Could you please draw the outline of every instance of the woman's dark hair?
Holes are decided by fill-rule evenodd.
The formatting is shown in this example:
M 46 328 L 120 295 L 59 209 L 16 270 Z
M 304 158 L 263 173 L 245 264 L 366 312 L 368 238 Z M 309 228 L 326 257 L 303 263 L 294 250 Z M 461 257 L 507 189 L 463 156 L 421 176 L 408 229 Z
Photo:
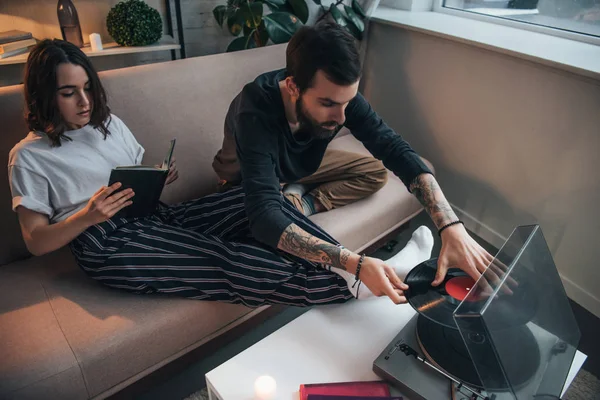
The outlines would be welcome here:
M 110 116 L 106 93 L 95 70 L 87 56 L 76 46 L 66 41 L 55 39 L 47 39 L 40 42 L 33 48 L 28 57 L 25 69 L 24 92 L 27 109 L 26 114 L 26 119 L 30 130 L 42 131 L 48 135 L 53 146 L 61 146 L 61 139 L 72 140 L 64 134 L 68 129 L 59 112 L 56 100 L 57 90 L 57 71 L 60 64 L 68 63 L 80 66 L 85 70 L 90 82 L 90 89 L 93 105 L 89 124 L 103 133 L 105 139 L 110 133 L 107 128 Z
M 361 75 L 361 68 L 360 57 L 356 46 L 354 37 L 337 23 L 324 20 L 313 26 L 304 26 L 297 31 L 288 43 L 286 54 L 286 64 L 287 74 L 293 78 L 301 93 L 311 87 L 317 70 L 322 70 L 330 81 L 338 85 L 347 86 L 353 84 L 358 81 Z

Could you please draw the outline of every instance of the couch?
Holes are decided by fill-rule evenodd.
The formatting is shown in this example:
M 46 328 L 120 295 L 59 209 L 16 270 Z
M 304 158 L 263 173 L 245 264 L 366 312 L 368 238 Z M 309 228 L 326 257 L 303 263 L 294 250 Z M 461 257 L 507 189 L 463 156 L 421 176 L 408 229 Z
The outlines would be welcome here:
M 89 278 L 78 268 L 67 247 L 40 257 L 29 256 L 23 242 L 16 215 L 11 211 L 11 200 L 6 171 L 1 177 L 0 218 L 2 226 L 2 246 L 0 250 L 0 399 L 99 399 L 108 397 L 194 350 L 214 343 L 213 339 L 258 316 L 270 307 L 250 309 L 245 306 L 150 295 L 140 296 L 105 287 Z M 144 164 L 158 164 L 170 139 L 177 137 L 176 157 L 181 178 L 164 190 L 162 200 L 170 203 L 198 197 L 214 191 L 217 178 L 211 167 L 212 159 L 222 140 L 224 116 L 231 100 L 243 86 L 262 72 L 283 67 L 285 63 L 285 44 L 253 50 L 201 57 L 103 72 L 101 78 L 107 90 L 112 111 L 126 123 L 146 150 Z M 395 230 L 421 211 L 422 207 L 391 172 L 387 185 L 373 196 L 344 208 L 313 216 L 314 221 L 322 226 L 347 247 L 356 251 L 362 250 Z M 0 139 L 3 159 L 6 166 L 9 149 L 28 133 L 23 117 L 22 85 L 0 88 Z M 365 153 L 365 148 L 350 135 L 342 133 L 330 144 L 336 148 Z

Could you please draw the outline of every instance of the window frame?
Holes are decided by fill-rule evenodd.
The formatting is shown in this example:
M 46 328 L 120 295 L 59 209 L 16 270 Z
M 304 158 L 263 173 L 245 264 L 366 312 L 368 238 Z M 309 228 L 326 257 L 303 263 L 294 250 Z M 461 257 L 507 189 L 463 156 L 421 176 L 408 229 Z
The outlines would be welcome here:
M 545 34 L 592 44 L 596 45 L 600 45 L 600 37 L 582 33 L 578 33 L 556 28 L 538 25 L 506 18 L 499 16 L 492 16 L 442 6 L 445 0 L 433 0 L 433 11 L 436 12 L 460 17 L 473 19 L 481 21 L 535 32 Z

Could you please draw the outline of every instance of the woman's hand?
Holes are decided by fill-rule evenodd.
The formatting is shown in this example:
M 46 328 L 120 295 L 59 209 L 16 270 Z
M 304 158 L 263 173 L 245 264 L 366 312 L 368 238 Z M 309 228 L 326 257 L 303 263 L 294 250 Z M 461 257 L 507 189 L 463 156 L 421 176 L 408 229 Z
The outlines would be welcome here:
M 165 184 L 168 185 L 178 179 L 178 172 L 176 166 L 175 157 L 173 157 L 169 168 L 169 172 Z
M 383 261 L 377 258 L 365 257 L 359 275 L 360 280 L 368 287 L 375 296 L 387 296 L 396 304 L 406 303 L 407 301 L 404 295 L 404 290 L 408 290 L 408 286 L 399 278 L 394 269 Z
M 115 215 L 117 212 L 133 203 L 130 199 L 135 195 L 132 189 L 127 189 L 114 193 L 117 190 L 121 187 L 121 183 L 118 182 L 108 187 L 105 186 L 99 189 L 91 198 L 86 206 L 81 212 L 83 217 L 90 226 L 98 224 L 106 221 Z

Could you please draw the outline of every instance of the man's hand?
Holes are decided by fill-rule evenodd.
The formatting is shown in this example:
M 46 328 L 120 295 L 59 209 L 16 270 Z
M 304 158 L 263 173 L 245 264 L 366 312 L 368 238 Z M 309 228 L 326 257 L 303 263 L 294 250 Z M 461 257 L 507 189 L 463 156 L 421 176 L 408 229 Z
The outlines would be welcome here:
M 437 286 L 442 283 L 449 268 L 458 268 L 464 271 L 470 276 L 477 281 L 481 275 L 494 258 L 476 242 L 470 236 L 462 224 L 457 224 L 447 227 L 442 233 L 442 248 L 439 256 L 437 273 L 432 285 Z M 458 219 L 441 190 L 434 176 L 430 174 L 421 174 L 410 184 L 410 189 L 424 207 L 438 229 Z M 498 274 L 490 271 L 490 279 L 499 281 Z
M 365 257 L 359 275 L 360 279 L 369 289 L 375 296 L 387 296 L 396 304 L 402 304 L 407 302 L 404 292 L 408 287 L 397 275 L 394 269 L 381 260 L 369 257 Z
M 492 261 L 493 257 L 474 240 L 468 233 L 462 224 L 456 224 L 445 229 L 442 233 L 442 248 L 439 255 L 437 273 L 432 285 L 437 286 L 442 283 L 449 268 L 459 268 L 465 272 L 476 281 L 481 277 L 481 275 Z
M 286 252 L 310 261 L 324 264 L 355 274 L 360 256 L 342 247 L 324 241 L 310 234 L 294 224 L 290 224 L 284 231 L 279 241 L 278 248 Z M 369 257 L 365 257 L 361 266 L 359 277 L 375 296 L 388 296 L 396 304 L 407 303 L 403 291 L 409 289 L 396 274 L 393 268 L 387 265 L 381 260 Z

